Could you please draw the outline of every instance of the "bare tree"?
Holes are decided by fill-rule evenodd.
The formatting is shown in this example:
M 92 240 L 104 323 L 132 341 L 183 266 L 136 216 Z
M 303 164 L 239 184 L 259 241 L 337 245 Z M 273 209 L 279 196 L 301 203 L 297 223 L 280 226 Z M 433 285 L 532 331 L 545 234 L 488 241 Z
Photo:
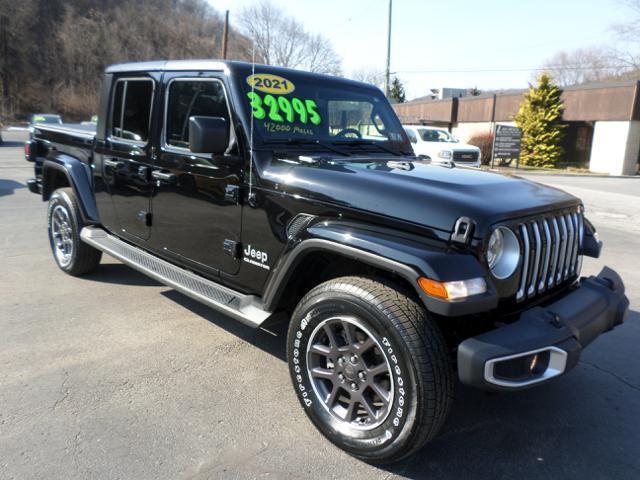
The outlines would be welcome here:
M 614 34 L 617 41 L 615 47 L 591 47 L 559 52 L 545 62 L 543 66 L 560 86 L 565 86 L 610 80 L 623 79 L 636 80 L 640 79 L 640 0 L 618 0 L 618 3 L 629 11 L 627 22 L 612 25 L 610 29 Z
M 350 78 L 354 80 L 363 82 L 371 84 L 376 86 L 382 88 L 384 84 L 384 71 L 380 69 L 370 66 L 359 68 L 351 72 Z
M 626 22 L 614 24 L 610 27 L 613 32 L 622 39 L 635 42 L 640 42 L 640 0 L 618 0 L 618 3 L 632 12 L 632 14 Z
M 555 82 L 562 87 L 593 82 L 598 82 L 618 78 L 627 70 L 621 66 L 610 50 L 599 47 L 591 47 L 589 48 L 581 48 L 570 51 L 560 51 L 545 61 L 543 67 L 553 78 Z
M 320 73 L 339 74 L 341 70 L 341 60 L 331 45 L 330 41 L 322 35 L 309 33 L 303 25 L 267 0 L 263 0 L 253 5 L 245 8 L 240 12 L 240 24 L 244 33 L 253 44 L 248 46 L 247 54 L 251 54 L 254 47 L 256 60 L 266 64 L 306 70 Z
M 627 22 L 615 24 L 610 27 L 619 41 L 619 44 L 613 52 L 613 55 L 618 63 L 625 68 L 626 72 L 625 77 L 634 78 L 640 78 L 640 0 L 619 0 L 619 3 L 631 11 L 630 19 Z

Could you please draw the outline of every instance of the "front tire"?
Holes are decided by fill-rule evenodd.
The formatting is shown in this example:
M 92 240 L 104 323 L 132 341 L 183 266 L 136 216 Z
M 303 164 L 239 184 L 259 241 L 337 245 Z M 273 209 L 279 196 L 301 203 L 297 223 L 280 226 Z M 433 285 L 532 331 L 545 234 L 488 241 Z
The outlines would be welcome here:
M 48 233 L 53 256 L 59 268 L 70 275 L 79 276 L 93 271 L 100 263 L 102 252 L 81 241 L 80 232 L 84 226 L 75 194 L 72 188 L 61 188 L 54 191 L 50 198 L 47 213 Z
M 440 330 L 423 307 L 397 289 L 372 279 L 360 277 L 343 277 L 323 283 L 311 290 L 299 303 L 292 316 L 287 339 L 287 353 L 291 376 L 298 397 L 310 419 L 329 440 L 356 457 L 371 463 L 392 463 L 412 454 L 437 434 L 447 416 L 452 400 L 453 376 L 448 353 Z

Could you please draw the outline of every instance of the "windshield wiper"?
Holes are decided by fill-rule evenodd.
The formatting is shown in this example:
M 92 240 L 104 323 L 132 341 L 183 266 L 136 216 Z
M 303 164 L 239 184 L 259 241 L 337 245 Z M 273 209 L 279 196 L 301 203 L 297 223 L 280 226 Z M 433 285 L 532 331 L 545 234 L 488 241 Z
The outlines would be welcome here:
M 402 156 L 404 152 L 399 152 L 389 148 L 383 145 L 378 142 L 372 140 L 360 139 L 355 139 L 353 140 L 337 140 L 332 142 L 332 144 L 337 145 L 342 145 L 351 146 L 349 145 L 358 146 L 366 146 L 370 145 L 375 146 L 395 156 Z
M 333 146 L 320 141 L 321 140 L 315 140 L 300 138 L 286 138 L 282 139 L 267 139 L 263 140 L 263 144 L 276 144 L 299 145 L 316 145 L 326 149 L 343 156 L 351 156 L 351 154 L 341 149 L 337 148 Z

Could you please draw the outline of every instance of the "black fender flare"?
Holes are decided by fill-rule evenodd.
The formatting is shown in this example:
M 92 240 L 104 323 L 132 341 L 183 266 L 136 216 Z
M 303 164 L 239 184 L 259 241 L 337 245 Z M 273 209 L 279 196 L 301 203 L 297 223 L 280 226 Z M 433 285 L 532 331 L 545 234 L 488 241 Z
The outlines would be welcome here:
M 411 284 L 428 310 L 439 315 L 456 316 L 493 310 L 498 304 L 498 296 L 496 290 L 486 272 L 475 257 L 471 254 L 452 251 L 444 246 L 440 248 L 397 235 L 385 229 L 376 229 L 365 225 L 360 226 L 337 221 L 319 223 L 307 228 L 303 236 L 287 249 L 279 260 L 265 287 L 263 298 L 263 303 L 267 309 L 274 308 L 285 293 L 289 281 L 297 268 L 308 254 L 319 251 L 334 253 L 398 275 Z M 421 276 L 439 281 L 461 280 L 482 277 L 487 281 L 488 289 L 487 293 L 456 301 L 447 301 L 427 295 L 419 286 L 417 281 Z
M 99 216 L 91 181 L 91 170 L 89 166 L 78 159 L 65 154 L 55 154 L 47 157 L 43 162 L 42 181 L 43 188 L 42 189 L 43 200 L 48 200 L 54 190 L 47 179 L 53 170 L 65 176 L 76 194 L 84 222 L 88 224 L 99 224 Z

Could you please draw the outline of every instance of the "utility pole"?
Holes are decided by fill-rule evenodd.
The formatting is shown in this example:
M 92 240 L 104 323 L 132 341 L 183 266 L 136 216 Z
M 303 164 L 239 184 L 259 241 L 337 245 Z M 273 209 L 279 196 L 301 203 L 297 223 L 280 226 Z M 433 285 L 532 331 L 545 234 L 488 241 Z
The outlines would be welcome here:
M 221 58 L 226 60 L 227 56 L 228 31 L 229 27 L 229 10 L 226 10 L 225 17 L 222 39 L 221 54 Z
M 391 43 L 391 39 L 392 17 L 392 0 L 389 0 L 388 17 L 388 27 L 387 50 L 386 65 L 384 86 L 384 90 L 385 96 L 389 96 L 390 74 L 390 65 Z
M 495 119 L 496 111 L 497 95 L 493 93 L 492 113 L 491 117 L 492 133 L 492 143 L 491 164 L 491 168 L 493 171 L 495 164 L 495 147 L 497 132 L 497 127 Z

